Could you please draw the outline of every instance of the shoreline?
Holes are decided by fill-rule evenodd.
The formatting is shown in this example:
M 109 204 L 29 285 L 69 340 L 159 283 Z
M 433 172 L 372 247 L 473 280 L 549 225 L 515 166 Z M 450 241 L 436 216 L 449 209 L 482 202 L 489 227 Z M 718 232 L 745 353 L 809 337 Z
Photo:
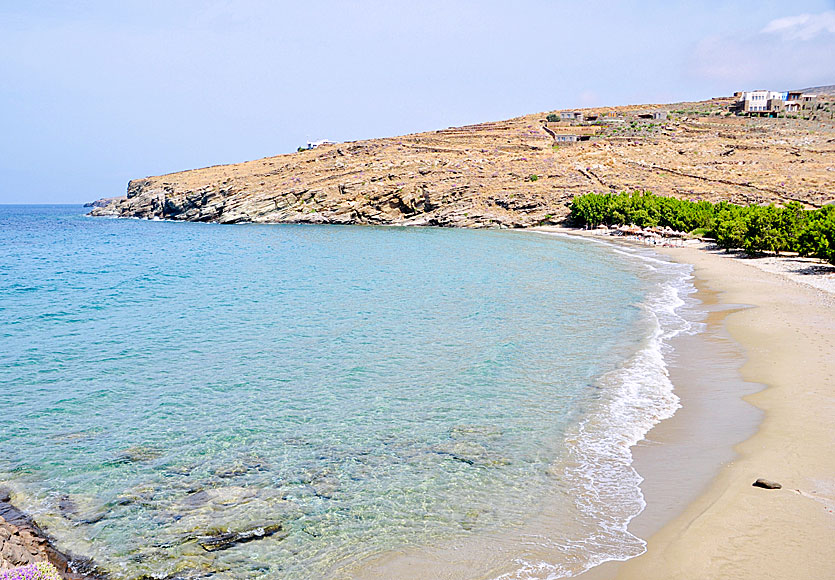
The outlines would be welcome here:
M 761 266 L 754 261 L 695 247 L 675 248 L 650 248 L 674 262 L 693 265 L 697 295 L 708 313 L 707 328 L 716 341 L 736 345 L 736 351 L 727 354 L 743 385 L 718 385 L 721 396 L 704 392 L 704 375 L 716 370 L 716 358 L 710 358 L 710 365 L 688 351 L 687 337 L 673 339 L 676 361 L 667 362 L 683 406 L 674 416 L 656 425 L 633 449 L 635 469 L 643 476 L 647 507 L 630 522 L 629 530 L 648 541 L 647 552 L 630 560 L 606 562 L 578 576 L 586 580 L 707 577 L 820 578 L 835 570 L 825 556 L 835 545 L 835 458 L 830 450 L 835 437 L 827 422 L 835 410 L 833 387 L 835 339 L 835 294 L 800 283 L 776 272 L 772 263 Z M 728 404 L 735 404 L 725 418 L 732 426 L 746 408 L 754 414 L 739 422 L 754 428 L 737 430 L 732 448 L 725 431 L 718 436 L 705 426 L 704 419 Z M 717 451 L 707 459 L 686 453 L 691 468 L 668 469 L 662 463 L 682 450 L 703 449 L 704 438 L 691 445 L 694 428 L 713 438 Z M 643 244 L 560 228 L 560 233 L 646 249 Z M 765 490 L 750 486 L 758 476 L 783 483 L 782 490 Z M 684 472 L 689 477 L 685 484 L 673 480 Z M 683 417 L 700 404 L 701 414 Z M 694 474 L 693 465 L 701 466 L 702 472 Z
M 680 288 L 684 288 L 690 286 L 685 282 L 689 277 L 687 269 L 678 267 L 676 267 L 673 269 L 679 273 L 674 276 L 671 276 L 671 280 L 674 279 L 679 281 L 675 284 L 677 285 L 681 283 L 685 284 Z M 632 537 L 636 542 L 641 544 L 633 547 L 638 548 L 630 553 L 634 554 L 639 553 L 640 550 L 643 549 L 643 541 L 637 538 Z M 458 571 L 461 575 L 460 577 L 467 577 L 467 573 L 472 569 L 463 568 Z M 686 294 L 692 292 L 692 288 L 684 291 L 685 292 L 680 294 L 681 290 L 677 291 L 678 296 L 683 299 Z M 639 438 L 634 439 L 633 441 L 637 441 L 641 437 L 643 437 L 644 429 L 649 429 L 651 424 L 650 425 L 646 425 L 639 435 Z M 655 258 L 650 256 L 646 256 L 647 259 L 652 262 L 656 262 L 659 261 Z M 637 487 L 637 483 L 636 481 L 634 487 L 630 483 L 630 489 L 634 489 L 636 494 L 638 492 Z M 451 554 L 452 558 L 447 560 L 447 565 L 455 559 L 453 558 L 457 558 L 455 554 Z M 618 489 L 621 485 L 617 481 L 613 481 L 614 487 Z M 662 327 L 667 328 L 667 331 L 661 332 L 662 335 L 666 334 L 671 329 L 666 327 L 668 325 L 662 325 Z M 535 537 L 536 530 L 530 530 L 531 537 Z M 659 280 L 659 288 L 665 286 L 664 282 Z M 662 339 L 659 344 L 666 343 L 670 339 Z M 625 533 L 626 520 L 623 520 L 623 526 L 624 528 L 623 533 Z M 664 298 L 663 302 L 666 306 L 666 303 L 669 298 Z M 629 473 L 634 473 L 631 467 L 628 468 Z M 656 312 L 657 306 L 655 307 L 649 309 Z M 670 409 L 668 413 L 673 413 L 675 409 Z M 662 291 L 657 298 L 661 298 L 663 295 Z M 576 570 L 572 573 L 577 574 L 580 570 Z M 660 376 L 656 377 L 659 379 L 663 379 L 664 377 Z M 639 409 L 640 413 L 638 414 L 643 414 L 643 410 Z M 628 464 L 630 467 L 631 465 L 631 457 Z M 640 352 L 635 354 L 638 354 L 644 352 L 644 348 Z M 450 571 L 454 566 L 449 569 L 444 572 Z M 662 415 L 669 416 L 665 413 L 662 413 Z M 605 507 L 605 505 L 600 505 L 601 508 Z M 676 333 L 681 332 L 681 330 L 677 330 Z M 669 388 L 672 389 L 672 385 L 669 385 Z M 607 248 L 606 253 L 610 252 Z M 639 258 L 636 256 L 636 262 Z M 488 577 L 494 577 L 494 574 Z M 660 354 L 661 350 L 658 350 L 659 354 Z M 661 409 L 659 410 L 663 411 L 666 409 Z M 617 553 L 613 556 L 617 557 Z M 449 576 L 452 577 L 459 577 L 457 576 Z M 662 329 L 659 327 L 659 331 Z M 662 367 L 666 366 L 662 364 Z M 660 345 L 658 348 L 661 349 Z M 547 516 L 545 519 L 548 520 Z M 550 519 L 554 519 L 553 517 Z M 426 563 L 424 560 L 424 564 Z
M 722 302 L 754 306 L 728 315 L 725 324 L 729 333 L 744 349 L 746 360 L 740 371 L 745 380 L 766 385 L 765 389 L 744 398 L 765 413 L 756 434 L 734 447 L 738 457 L 724 466 L 703 495 L 688 506 L 686 510 L 649 539 L 647 554 L 625 563 L 615 577 L 624 580 L 643 578 L 823 578 L 831 575 L 835 569 L 828 556 L 835 548 L 835 456 L 830 449 L 835 439 L 830 420 L 835 414 L 835 359 L 835 296 L 731 255 L 695 248 L 663 249 L 659 251 L 674 260 L 693 264 L 695 275 L 720 294 Z M 783 483 L 783 489 L 767 490 L 751 486 L 760 477 Z
M 731 314 L 750 307 L 744 304 L 728 304 L 703 280 L 691 272 L 692 300 L 698 304 L 684 305 L 685 311 L 696 312 L 702 316 L 695 324 L 702 327 L 695 332 L 685 332 L 670 339 L 664 359 L 680 405 L 674 415 L 655 424 L 642 440 L 631 447 L 632 466 L 641 477 L 640 486 L 645 508 L 631 519 L 628 526 L 629 532 L 646 541 L 681 513 L 705 491 L 724 465 L 735 458 L 734 445 L 754 435 L 762 419 L 762 413 L 742 398 L 760 390 L 765 386 L 743 380 L 738 369 L 746 362 L 742 348 L 725 330 L 725 320 Z M 599 232 L 561 228 L 541 228 L 540 232 L 580 238 L 630 250 L 645 251 L 663 260 L 692 266 L 688 261 L 672 259 L 668 254 L 659 252 L 660 248 L 630 238 L 603 236 Z M 609 580 L 627 562 L 640 556 L 631 559 L 606 561 L 576 576 L 585 580 Z
M 755 432 L 732 447 L 733 456 L 722 463 L 699 494 L 648 526 L 647 552 L 626 562 L 607 562 L 579 576 L 585 580 L 624 580 L 686 578 L 775 578 L 816 579 L 830 576 L 835 570 L 827 555 L 835 548 L 835 456 L 831 450 L 835 435 L 829 421 L 835 414 L 835 359 L 835 269 L 814 260 L 791 258 L 745 258 L 708 249 L 703 244 L 698 247 L 652 248 L 671 260 L 692 265 L 699 286 L 716 295 L 719 305 L 729 309 L 722 323 L 729 337 L 740 347 L 744 361 L 738 372 L 745 381 L 765 387 L 741 398 L 763 414 Z M 760 477 L 780 482 L 784 488 L 770 491 L 751 486 Z M 635 447 L 637 469 L 652 482 L 654 467 L 641 464 L 640 445 Z M 661 423 L 648 436 L 649 440 L 677 421 L 676 417 Z M 596 234 L 561 229 L 562 233 L 594 238 Z M 823 277 L 806 275 L 830 271 Z M 646 511 L 654 509 L 651 496 Z M 675 449 L 677 442 L 664 443 Z
M 101 580 L 107 577 L 99 572 L 94 562 L 90 559 L 77 557 L 59 550 L 51 536 L 41 528 L 32 517 L 12 504 L 10 490 L 0 487 L 0 572 L 13 567 L 23 566 L 40 562 L 48 562 L 56 568 L 63 578 L 70 580 Z

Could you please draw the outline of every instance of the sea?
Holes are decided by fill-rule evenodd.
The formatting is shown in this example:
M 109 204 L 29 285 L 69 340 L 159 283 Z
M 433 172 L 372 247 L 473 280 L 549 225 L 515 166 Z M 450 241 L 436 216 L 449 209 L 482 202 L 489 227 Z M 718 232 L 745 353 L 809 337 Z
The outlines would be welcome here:
M 0 206 L 0 485 L 11 487 L 16 505 L 34 516 L 62 550 L 91 559 L 112 578 L 385 578 L 372 570 L 401 570 L 390 578 L 427 577 L 430 561 L 436 577 L 465 580 L 555 579 L 574 576 L 601 562 L 626 559 L 644 552 L 645 542 L 628 531 L 628 523 L 645 506 L 630 450 L 656 423 L 672 415 L 679 404 L 667 371 L 671 337 L 697 331 L 701 315 L 688 266 L 671 263 L 645 249 L 527 231 L 275 224 L 229 225 L 88 217 L 81 205 L 13 206 Z

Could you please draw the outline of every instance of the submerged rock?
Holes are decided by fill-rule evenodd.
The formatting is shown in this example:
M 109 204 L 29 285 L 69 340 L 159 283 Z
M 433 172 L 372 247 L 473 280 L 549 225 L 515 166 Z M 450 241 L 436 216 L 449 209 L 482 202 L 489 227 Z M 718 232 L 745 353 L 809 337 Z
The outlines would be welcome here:
M 95 498 L 86 496 L 62 494 L 58 499 L 57 504 L 58 510 L 64 518 L 73 522 L 80 524 L 90 524 L 98 522 L 107 517 L 109 509 Z
M 299 475 L 298 482 L 312 491 L 314 495 L 324 499 L 333 499 L 335 495 L 339 492 L 341 485 L 339 477 L 334 471 L 327 467 L 322 469 L 310 469 L 306 470 Z
M 448 456 L 455 460 L 474 466 L 483 467 L 490 467 L 504 465 L 508 465 L 511 463 L 509 459 L 498 454 L 492 452 L 481 445 L 475 443 L 463 441 L 457 441 L 438 445 L 433 450 L 438 454 Z
M 58 498 L 58 507 L 60 512 L 64 517 L 68 517 L 74 515 L 78 513 L 78 507 L 75 502 L 71 499 L 69 495 L 64 494 Z
M 477 523 L 480 515 L 480 511 L 475 509 L 471 509 L 466 512 L 463 519 L 459 522 L 462 528 L 467 531 L 471 531 L 476 528 Z
M 237 531 L 220 531 L 203 536 L 198 540 L 198 544 L 205 550 L 211 552 L 227 549 L 235 545 L 275 535 L 281 532 L 280 539 L 283 539 L 287 534 L 280 523 L 270 523 L 262 525 L 250 527 Z
M 243 504 L 255 498 L 257 494 L 256 489 L 239 486 L 226 486 L 217 488 L 196 490 L 190 493 L 177 503 L 176 507 L 183 510 L 191 510 L 199 508 L 207 507 L 211 509 L 219 509 Z
M 451 436 L 458 438 L 491 438 L 489 439 L 500 437 L 503 433 L 502 429 L 497 426 L 489 425 L 459 425 L 452 428 L 450 431 Z
M 114 464 L 124 464 L 144 462 L 153 460 L 161 456 L 162 452 L 158 449 L 150 446 L 142 445 L 133 446 L 126 449 L 110 462 Z
M 162 491 L 158 484 L 148 482 L 138 484 L 118 494 L 113 500 L 113 504 L 121 506 L 136 504 L 150 508 L 157 508 L 160 503 L 158 496 Z
M 281 490 L 269 490 L 230 486 L 222 488 L 200 490 L 186 496 L 174 505 L 170 515 L 172 520 L 166 528 L 166 532 L 158 538 L 165 543 L 198 545 L 206 551 L 216 551 L 244 542 L 275 534 L 283 529 L 280 523 L 296 519 L 300 514 L 298 506 L 294 503 L 281 498 Z

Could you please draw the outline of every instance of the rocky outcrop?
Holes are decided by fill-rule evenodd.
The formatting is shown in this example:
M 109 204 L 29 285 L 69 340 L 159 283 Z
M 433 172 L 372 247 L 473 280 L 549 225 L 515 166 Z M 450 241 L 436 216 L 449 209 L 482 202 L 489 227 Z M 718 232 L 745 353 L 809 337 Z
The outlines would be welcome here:
M 581 129 L 596 133 L 593 140 L 566 145 L 555 141 L 557 134 L 581 131 L 574 125 L 547 122 L 544 114 L 398 137 L 319 146 L 315 149 L 233 165 L 217 166 L 130 181 L 126 196 L 94 208 L 91 215 L 100 215 L 229 223 L 245 222 L 424 225 L 466 227 L 526 227 L 563 219 L 573 196 L 581 193 L 648 189 L 658 194 L 713 201 L 726 200 L 739 203 L 779 203 L 797 199 L 814 208 L 835 197 L 835 129 L 830 122 L 799 119 L 754 119 L 726 116 L 730 101 L 721 99 L 698 103 L 683 103 L 663 107 L 638 106 L 586 111 L 600 116 L 594 127 Z M 639 113 L 666 107 L 670 117 L 663 121 L 640 119 Z
M 267 537 L 273 536 L 281 532 L 284 536 L 288 535 L 283 530 L 282 524 L 278 523 L 267 523 L 260 525 L 250 526 L 242 530 L 224 531 L 216 531 L 202 537 L 198 540 L 198 544 L 206 551 L 212 552 L 226 549 L 236 545 Z
M 116 196 L 118 197 L 103 198 L 89 203 L 85 203 L 83 207 L 96 208 L 102 208 L 112 203 L 124 201 L 126 198 L 126 196 Z
M 39 562 L 48 562 L 57 568 L 62 577 L 72 580 L 95 579 L 105 578 L 89 560 L 70 556 L 57 550 L 49 536 L 29 517 L 13 505 L 8 491 L 0 488 L 0 571 Z

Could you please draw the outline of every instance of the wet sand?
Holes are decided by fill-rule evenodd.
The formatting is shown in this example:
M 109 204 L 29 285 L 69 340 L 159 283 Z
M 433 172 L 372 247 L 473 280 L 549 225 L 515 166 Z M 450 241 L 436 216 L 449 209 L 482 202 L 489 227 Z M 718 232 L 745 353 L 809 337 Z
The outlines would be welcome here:
M 624 563 L 603 565 L 582 578 L 616 578 L 620 580 L 693 578 L 730 579 L 746 578 L 817 579 L 835 577 L 835 513 L 835 312 L 835 296 L 754 261 L 694 248 L 658 249 L 676 261 L 693 264 L 700 285 L 717 294 L 721 304 L 752 306 L 729 313 L 723 322 L 730 336 L 741 345 L 746 361 L 740 371 L 746 382 L 764 384 L 766 388 L 744 398 L 764 414 L 758 430 L 734 448 L 734 454 L 701 493 L 681 510 L 677 507 L 686 497 L 665 504 L 669 514 L 676 516 L 650 537 L 646 554 Z M 634 521 L 633 531 L 645 537 L 641 528 L 652 533 L 664 519 L 655 503 L 665 506 L 664 493 L 675 495 L 682 473 L 665 476 L 656 460 L 645 461 L 640 445 L 635 451 L 637 469 L 646 475 L 647 515 Z M 681 420 L 689 405 L 685 399 L 681 413 L 649 434 L 650 441 L 659 437 Z M 760 477 L 780 482 L 783 489 L 769 490 L 751 486 Z M 710 425 L 698 422 L 691 426 L 693 436 Z M 669 448 L 676 449 L 675 436 Z

